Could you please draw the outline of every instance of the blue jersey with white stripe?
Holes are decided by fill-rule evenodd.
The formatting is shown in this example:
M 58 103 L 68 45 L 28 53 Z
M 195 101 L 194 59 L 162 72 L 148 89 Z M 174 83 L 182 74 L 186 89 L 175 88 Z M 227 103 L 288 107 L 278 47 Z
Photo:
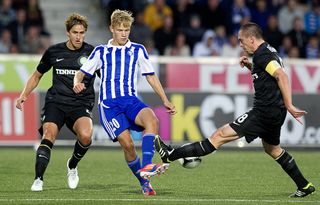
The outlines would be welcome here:
M 99 99 L 99 103 L 103 100 L 108 99 L 112 99 L 121 97 L 126 96 L 136 96 L 136 90 L 138 73 L 141 73 L 143 75 L 154 75 L 154 69 L 149 59 L 148 53 L 143 45 L 135 43 L 129 41 L 123 46 L 115 46 L 111 44 L 113 39 L 110 39 L 107 45 L 102 45 L 96 46 L 92 53 L 90 55 L 88 59 L 81 68 L 81 71 L 89 75 L 94 75 L 95 71 L 100 69 L 101 75 L 101 81 Z

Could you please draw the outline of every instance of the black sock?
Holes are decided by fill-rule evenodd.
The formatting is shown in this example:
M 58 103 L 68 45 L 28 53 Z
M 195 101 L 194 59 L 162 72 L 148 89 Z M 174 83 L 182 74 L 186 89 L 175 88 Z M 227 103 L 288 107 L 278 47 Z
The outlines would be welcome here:
M 70 169 L 77 167 L 78 162 L 81 160 L 86 153 L 89 148 L 91 144 L 91 142 L 87 145 L 82 145 L 80 141 L 78 140 L 77 140 L 74 147 L 74 151 L 72 156 L 69 162 L 69 165 L 68 165 Z
M 283 169 L 292 179 L 296 184 L 299 189 L 300 187 L 300 189 L 304 187 L 308 184 L 308 182 L 304 177 L 300 171 L 294 159 L 289 153 L 284 150 L 280 156 L 276 161 L 281 165 Z
M 39 178 L 42 180 L 43 180 L 43 176 L 48 164 L 50 160 L 51 152 L 52 146 L 53 148 L 53 143 L 50 141 L 46 139 L 43 139 L 37 150 L 36 156 L 35 173 L 35 179 Z
M 208 138 L 204 140 L 199 142 L 191 143 L 176 149 L 170 154 L 169 159 L 171 162 L 180 158 L 191 157 L 204 156 L 209 154 L 216 150 L 216 149 L 211 143 Z

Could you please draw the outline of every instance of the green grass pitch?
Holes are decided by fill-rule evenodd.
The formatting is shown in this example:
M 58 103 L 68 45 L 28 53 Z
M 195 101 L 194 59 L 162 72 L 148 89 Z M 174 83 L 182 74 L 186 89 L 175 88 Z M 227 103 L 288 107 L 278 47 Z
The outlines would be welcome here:
M 66 162 L 71 153 L 73 148 L 55 148 L 52 153 L 51 160 L 46 172 L 44 180 L 44 192 L 35 193 L 30 191 L 30 187 L 33 181 L 35 151 L 30 148 L 6 148 L 0 147 L 0 177 L 1 181 L 0 192 L 0 205 L 33 204 L 60 204 L 72 205 L 97 204 L 139 204 L 152 205 L 163 204 L 168 205 L 179 204 L 183 205 L 192 204 L 237 204 L 253 205 L 268 204 L 320 204 L 320 192 L 301 199 L 291 199 L 287 196 L 296 189 L 294 184 L 276 163 L 261 150 L 255 151 L 246 151 L 239 149 L 232 151 L 220 149 L 217 153 L 204 157 L 200 166 L 194 169 L 185 169 L 178 162 L 172 163 L 168 171 L 163 175 L 152 178 L 153 188 L 157 191 L 157 195 L 146 197 L 142 195 L 137 181 L 131 173 L 124 160 L 121 149 L 92 148 L 78 166 L 80 181 L 77 189 L 71 190 L 67 188 L 66 175 Z M 305 176 L 319 189 L 320 179 L 320 151 L 295 151 L 287 149 L 294 157 Z M 160 163 L 160 159 L 156 153 L 154 161 Z

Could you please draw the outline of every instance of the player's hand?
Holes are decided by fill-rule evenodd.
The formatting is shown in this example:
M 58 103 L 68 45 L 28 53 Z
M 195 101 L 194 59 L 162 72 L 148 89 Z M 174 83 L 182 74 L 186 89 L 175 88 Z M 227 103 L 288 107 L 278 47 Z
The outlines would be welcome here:
M 86 89 L 85 84 L 83 83 L 78 83 L 74 84 L 74 85 L 73 89 L 75 93 L 79 93 Z
M 19 97 L 16 101 L 16 108 L 22 111 L 23 107 L 23 103 L 25 102 L 27 98 L 25 97 Z
M 165 102 L 164 105 L 166 108 L 168 113 L 172 115 L 176 114 L 177 112 L 174 105 L 170 102 L 168 101 L 169 102 Z
M 301 110 L 292 105 L 288 107 L 287 108 L 287 109 L 292 116 L 301 124 L 303 124 L 301 120 L 301 117 L 305 115 L 306 114 L 308 113 L 304 110 Z
M 246 67 L 250 70 L 251 70 L 251 66 L 252 64 L 250 62 L 248 57 L 246 56 L 241 56 L 239 60 L 239 63 L 242 68 L 245 66 Z

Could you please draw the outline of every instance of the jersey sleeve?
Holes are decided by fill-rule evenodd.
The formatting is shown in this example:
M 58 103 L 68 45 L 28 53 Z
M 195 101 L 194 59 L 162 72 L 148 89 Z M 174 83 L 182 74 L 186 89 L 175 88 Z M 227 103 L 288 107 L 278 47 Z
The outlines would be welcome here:
M 96 71 L 101 68 L 102 64 L 102 62 L 101 60 L 103 55 L 104 49 L 102 46 L 99 46 L 94 49 L 85 63 L 81 66 L 80 70 L 86 74 L 92 76 L 94 75 L 95 71 Z
M 153 75 L 155 72 L 153 67 L 149 58 L 149 56 L 144 46 L 141 45 L 141 48 L 139 49 L 138 56 L 138 63 L 139 67 L 141 70 L 141 74 L 145 76 L 146 75 Z
M 280 64 L 275 60 L 271 60 L 267 65 L 265 70 L 271 75 L 273 76 L 274 72 L 278 69 L 281 68 Z
M 37 71 L 41 73 L 42 74 L 43 74 L 50 70 L 52 66 L 52 64 L 50 62 L 50 48 L 46 50 L 41 59 L 37 67 Z
M 253 63 L 256 65 L 260 65 L 263 70 L 267 72 L 271 75 L 279 68 L 281 68 L 281 66 L 278 61 L 278 60 L 275 56 L 275 55 L 268 53 L 264 52 L 266 53 L 262 53 L 255 58 L 256 62 Z

